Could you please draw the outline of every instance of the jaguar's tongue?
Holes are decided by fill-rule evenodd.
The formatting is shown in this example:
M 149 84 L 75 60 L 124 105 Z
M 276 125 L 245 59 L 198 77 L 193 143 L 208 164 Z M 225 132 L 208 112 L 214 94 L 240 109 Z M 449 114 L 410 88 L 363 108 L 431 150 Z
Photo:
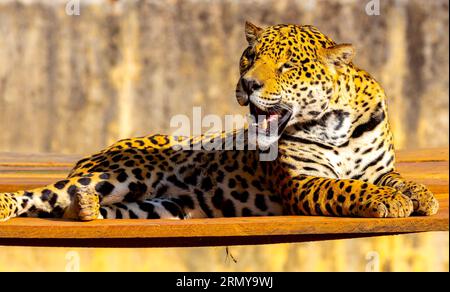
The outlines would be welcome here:
M 282 132 L 288 121 L 291 115 L 291 111 L 280 106 L 275 106 L 272 108 L 270 108 L 266 111 L 264 111 L 255 106 L 254 104 L 250 103 L 250 124 L 255 128 L 256 132 L 264 136 L 271 137 L 279 136 Z

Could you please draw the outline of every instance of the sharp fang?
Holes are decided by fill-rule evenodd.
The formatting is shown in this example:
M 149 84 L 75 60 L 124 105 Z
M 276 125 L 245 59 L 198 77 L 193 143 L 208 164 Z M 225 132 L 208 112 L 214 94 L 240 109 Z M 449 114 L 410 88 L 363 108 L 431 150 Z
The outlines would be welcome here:
M 272 115 L 268 118 L 269 122 L 271 122 L 278 119 L 278 116 L 276 115 Z
M 268 123 L 267 119 L 264 119 L 262 122 L 261 126 L 263 130 L 266 130 L 268 127 Z

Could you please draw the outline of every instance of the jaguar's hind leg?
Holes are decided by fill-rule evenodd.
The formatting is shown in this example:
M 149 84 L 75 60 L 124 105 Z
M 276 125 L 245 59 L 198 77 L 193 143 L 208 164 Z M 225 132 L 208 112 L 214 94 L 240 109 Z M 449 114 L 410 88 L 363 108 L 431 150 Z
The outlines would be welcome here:
M 69 206 L 64 215 L 64 218 L 74 219 L 78 219 L 82 221 L 89 221 L 103 218 L 100 212 L 100 199 L 96 191 L 90 188 L 80 188 L 74 197 L 74 202 Z
M 25 217 L 65 218 L 72 219 L 91 220 L 98 217 L 99 204 L 108 205 L 126 200 L 142 200 L 147 193 L 148 186 L 129 176 L 125 179 L 118 173 L 92 173 L 78 177 L 72 177 L 41 188 L 30 190 L 11 193 L 0 193 L 0 221 L 4 221 L 18 216 Z

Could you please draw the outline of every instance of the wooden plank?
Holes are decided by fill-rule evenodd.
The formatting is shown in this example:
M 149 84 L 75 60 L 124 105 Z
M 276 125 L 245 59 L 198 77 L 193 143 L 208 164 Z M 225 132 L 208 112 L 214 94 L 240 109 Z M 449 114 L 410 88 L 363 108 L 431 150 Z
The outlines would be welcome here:
M 426 162 L 439 161 L 449 161 L 449 148 L 430 148 L 432 149 L 409 150 L 401 150 L 396 152 L 396 158 L 397 162 L 423 162 L 428 161 Z
M 397 170 L 401 173 L 404 178 L 420 183 L 427 185 L 430 189 L 432 191 L 436 193 L 449 192 L 449 171 L 448 173 L 449 165 L 449 161 L 441 161 L 439 162 L 411 162 L 407 163 L 403 162 L 397 164 Z
M 51 219 L 18 218 L 0 224 L 0 245 L 103 247 L 148 247 L 197 246 L 259 244 L 290 242 L 297 242 L 377 236 L 432 231 L 448 231 L 449 222 L 448 199 L 448 149 L 433 151 L 440 154 L 427 159 L 422 158 L 420 154 L 414 156 L 412 152 L 404 155 L 402 161 L 398 163 L 398 169 L 406 177 L 426 184 L 436 193 L 441 205 L 439 214 L 429 217 L 414 217 L 399 219 L 334 218 L 330 217 L 296 216 L 197 219 L 181 221 L 161 220 L 101 220 L 85 223 L 72 221 Z M 42 156 L 35 160 L 30 156 L 25 159 L 19 155 L 8 159 L 6 155 L 0 153 L 0 191 L 11 191 L 17 189 L 40 186 L 63 177 L 68 170 L 69 162 L 64 162 L 64 156 L 47 159 L 57 163 L 47 164 Z M 419 157 L 417 162 L 413 157 Z
M 194 219 L 181 221 L 165 220 L 99 220 L 85 223 L 65 220 L 49 219 L 19 218 L 0 224 L 0 245 L 95 247 L 171 247 L 236 245 L 315 241 L 379 236 L 431 231 L 448 231 L 448 194 L 439 194 L 441 209 L 438 215 L 427 217 L 414 217 L 398 219 L 335 218 L 331 217 L 295 216 L 199 219 Z
M 283 235 L 306 234 L 340 234 L 373 233 L 416 232 L 431 231 L 448 231 L 448 194 L 439 194 L 439 198 L 442 204 L 441 210 L 437 215 L 428 217 L 416 217 L 393 219 L 346 218 L 338 217 L 300 216 L 247 217 L 181 220 L 134 220 L 130 219 L 114 220 L 99 220 L 82 223 L 76 221 L 56 219 L 46 219 L 16 218 L 0 225 L 0 238 L 134 238 L 209 237 Z
M 32 166 L 62 166 L 69 167 L 82 157 L 81 155 L 68 155 L 52 153 L 35 153 L 37 154 L 23 153 L 0 152 L 0 167 L 5 166 Z

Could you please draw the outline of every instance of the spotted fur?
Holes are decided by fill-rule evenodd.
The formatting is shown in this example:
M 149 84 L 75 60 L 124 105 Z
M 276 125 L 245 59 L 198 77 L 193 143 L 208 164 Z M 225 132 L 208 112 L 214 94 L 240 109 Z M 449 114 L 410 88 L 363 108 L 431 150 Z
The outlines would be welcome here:
M 173 219 L 294 214 L 337 216 L 383 217 L 406 217 L 412 214 L 431 215 L 437 212 L 438 204 L 432 193 L 424 186 L 405 180 L 395 171 L 393 141 L 387 117 L 386 98 L 383 90 L 374 78 L 353 64 L 354 48 L 349 44 L 338 45 L 313 26 L 279 25 L 263 29 L 247 22 L 245 31 L 248 45 L 241 58 L 240 65 L 241 76 L 236 89 L 236 96 L 240 104 L 268 116 L 279 107 L 284 109 L 283 114 L 290 118 L 280 127 L 279 152 L 276 161 L 260 161 L 260 150 L 185 150 L 175 147 L 190 145 L 192 149 L 206 139 L 223 141 L 230 137 L 236 140 L 247 135 L 246 129 L 211 137 L 179 137 L 156 135 L 123 140 L 96 154 L 79 161 L 66 179 L 45 187 L 28 191 L 0 194 L 0 220 L 19 216 L 60 217 L 87 220 L 99 218 L 168 218 Z

